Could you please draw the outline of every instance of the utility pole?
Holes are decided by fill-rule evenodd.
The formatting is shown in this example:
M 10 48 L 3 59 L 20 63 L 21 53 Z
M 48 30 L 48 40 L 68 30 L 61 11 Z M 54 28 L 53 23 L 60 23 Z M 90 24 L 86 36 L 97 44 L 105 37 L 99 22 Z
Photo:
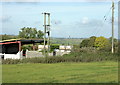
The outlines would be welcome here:
M 48 30 L 47 34 L 48 32 L 48 54 L 50 50 L 50 13 L 48 13 L 48 27 L 47 32 Z
M 47 51 L 47 54 L 49 53 L 49 49 L 50 49 L 50 13 L 41 13 L 44 14 L 44 25 L 43 26 L 44 26 L 44 57 L 46 57 L 47 60 L 47 55 L 46 55 L 46 51 Z M 48 49 L 46 50 L 46 40 L 47 40 L 47 44 L 48 44 Z M 46 33 L 48 33 L 48 39 L 46 39 Z M 47 24 L 46 21 L 47 21 Z M 48 18 L 47 18 L 48 17 Z M 48 20 L 47 20 L 48 19 Z
M 44 28 L 44 57 L 46 57 L 46 46 L 45 48 L 46 44 L 46 13 L 42 13 L 44 14 L 44 26 L 43 24 Z
M 114 1 L 112 1 L 112 50 L 111 50 L 113 54 L 114 52 Z

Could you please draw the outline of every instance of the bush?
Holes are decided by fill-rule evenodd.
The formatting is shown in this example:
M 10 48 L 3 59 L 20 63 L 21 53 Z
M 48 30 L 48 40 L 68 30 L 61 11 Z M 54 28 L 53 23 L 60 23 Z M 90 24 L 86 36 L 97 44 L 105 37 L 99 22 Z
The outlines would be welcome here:
M 59 49 L 59 46 L 61 45 L 57 44 L 54 44 L 50 45 L 50 50 L 53 51 L 55 50 L 53 49 Z
M 83 53 L 89 53 L 93 52 L 94 53 L 98 51 L 95 47 L 81 47 L 83 48 L 79 48 L 75 49 L 75 47 L 72 52 L 76 53 L 77 52 L 83 52 L 81 53 L 85 52 Z
M 23 45 L 22 48 L 24 50 L 29 49 L 27 50 L 32 50 L 33 48 L 32 49 L 32 44 L 28 45 Z
M 41 57 L 36 57 L 34 58 L 25 58 L 21 60 L 21 63 L 45 63 L 45 58 Z
M 18 59 L 5 59 L 7 60 L 2 60 L 2 64 L 16 64 L 20 63 L 20 60 Z
M 108 52 L 101 52 L 97 51 L 99 52 L 93 52 L 95 53 L 91 52 L 87 53 L 83 52 L 75 52 L 77 53 L 73 52 L 72 53 L 65 55 L 61 56 L 57 56 L 47 57 L 48 58 L 44 57 L 40 57 L 30 58 L 26 58 L 19 60 L 21 59 L 12 60 L 14 59 L 7 59 L 2 61 L 2 64 L 12 64 L 27 63 L 52 63 L 67 62 L 92 62 L 107 61 L 118 61 L 118 58 L 119 54 L 117 53 L 113 54 Z

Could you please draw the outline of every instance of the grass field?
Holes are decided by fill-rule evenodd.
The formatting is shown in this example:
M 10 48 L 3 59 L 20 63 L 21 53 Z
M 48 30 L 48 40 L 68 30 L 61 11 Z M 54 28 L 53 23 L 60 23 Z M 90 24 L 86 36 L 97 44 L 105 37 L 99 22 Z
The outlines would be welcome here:
M 68 45 L 68 43 L 71 45 L 79 45 L 82 41 L 84 39 L 78 38 L 79 39 L 75 38 L 69 38 L 71 39 L 63 38 L 51 38 L 51 43 L 57 44 L 61 44 Z
M 106 61 L 108 62 L 101 62 L 83 63 L 63 63 L 45 64 L 21 64 L 7 65 L 3 65 L 3 83 L 117 83 L 118 81 L 118 63 L 116 62 L 110 62 Z

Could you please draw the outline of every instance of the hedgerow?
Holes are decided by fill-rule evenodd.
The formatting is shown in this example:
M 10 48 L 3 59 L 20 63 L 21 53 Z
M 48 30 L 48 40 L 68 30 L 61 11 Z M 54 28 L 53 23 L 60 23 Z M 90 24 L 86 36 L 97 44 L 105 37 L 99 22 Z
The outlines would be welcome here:
M 84 52 L 75 52 L 77 53 L 71 52 L 73 53 L 62 55 L 64 56 L 59 56 L 45 57 L 39 57 L 31 58 L 17 59 L 10 59 L 2 60 L 2 64 L 13 64 L 28 63 L 52 63 L 67 62 L 92 62 L 107 61 L 118 61 L 118 53 L 113 54 L 109 52 L 98 52 L 94 53 L 92 52 L 88 53 Z

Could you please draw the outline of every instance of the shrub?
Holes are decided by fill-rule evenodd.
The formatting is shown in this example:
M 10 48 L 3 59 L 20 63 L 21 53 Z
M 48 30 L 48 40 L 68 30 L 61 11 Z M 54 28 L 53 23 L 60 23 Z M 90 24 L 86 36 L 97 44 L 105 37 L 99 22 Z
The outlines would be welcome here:
M 55 50 L 53 49 L 59 49 L 59 44 L 54 44 L 50 45 L 50 50 L 53 51 Z
M 2 61 L 3 64 L 12 64 L 27 63 L 52 63 L 67 62 L 92 62 L 107 61 L 118 61 L 118 56 L 120 56 L 118 53 L 113 54 L 109 52 L 101 52 L 97 51 L 97 52 L 92 53 L 94 52 L 85 53 L 87 52 L 75 52 L 77 53 L 73 52 L 71 53 L 66 55 L 60 56 L 56 56 L 46 57 L 48 58 L 44 57 L 40 57 L 30 58 L 25 58 L 21 60 L 19 59 L 13 59 L 15 60 L 11 59 L 7 59 Z
M 20 63 L 20 60 L 18 59 L 5 59 L 7 60 L 2 60 L 2 64 L 16 64 Z
M 21 63 L 45 63 L 45 58 L 41 57 L 36 57 L 34 58 L 25 58 L 21 60 Z

